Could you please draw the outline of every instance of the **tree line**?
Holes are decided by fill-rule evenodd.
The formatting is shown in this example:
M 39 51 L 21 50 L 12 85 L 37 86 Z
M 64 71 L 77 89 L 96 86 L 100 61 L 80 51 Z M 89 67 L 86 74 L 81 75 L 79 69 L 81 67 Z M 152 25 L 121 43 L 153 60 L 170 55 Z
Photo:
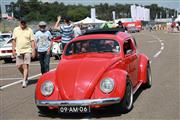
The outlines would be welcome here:
M 124 4 L 126 5 L 115 3 L 117 4 L 111 5 L 107 4 L 107 3 L 96 5 L 89 5 L 87 6 L 79 4 L 80 5 L 66 5 L 63 3 L 53 2 L 55 3 L 41 2 L 37 0 L 29 0 L 29 2 L 25 2 L 24 0 L 19 0 L 15 3 L 11 2 L 11 10 L 8 12 L 13 12 L 16 19 L 23 17 L 29 21 L 38 21 L 42 20 L 49 21 L 55 21 L 57 16 L 60 15 L 63 17 L 67 17 L 68 15 L 72 21 L 76 21 L 81 20 L 87 17 L 88 16 L 90 16 L 90 12 L 91 8 L 95 8 L 96 10 L 96 14 L 97 18 L 105 20 L 112 20 L 112 11 L 115 11 L 116 13 L 116 18 L 129 18 L 131 17 L 130 10 L 130 4 Z M 164 18 L 166 18 L 168 13 L 168 16 L 170 16 L 170 17 L 175 15 L 175 10 L 173 9 L 168 8 L 160 7 L 156 4 L 146 5 L 145 7 L 150 9 L 150 16 L 151 20 L 155 20 L 154 19 L 159 17 Z

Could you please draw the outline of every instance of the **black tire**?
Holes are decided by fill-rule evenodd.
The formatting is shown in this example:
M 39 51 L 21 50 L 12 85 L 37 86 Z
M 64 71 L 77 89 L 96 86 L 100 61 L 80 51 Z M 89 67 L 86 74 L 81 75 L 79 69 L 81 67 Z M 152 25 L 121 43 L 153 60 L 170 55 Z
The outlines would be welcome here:
M 49 111 L 50 111 L 48 107 L 42 106 L 37 106 L 37 108 L 38 108 L 40 113 L 45 114 L 49 113 Z
M 12 58 L 4 58 L 4 62 L 7 63 L 11 63 L 12 62 Z
M 133 107 L 133 86 L 131 80 L 127 79 L 126 86 L 125 94 L 124 97 L 121 102 L 121 109 L 123 113 L 126 113 L 130 111 Z
M 147 88 L 151 88 L 152 84 L 152 80 L 151 69 L 150 64 L 148 62 L 147 69 L 147 83 L 146 83 L 142 86 L 146 89 Z
M 58 113 L 58 109 L 49 109 L 48 107 L 44 106 L 37 106 L 37 108 L 38 108 L 40 113 L 43 114 L 47 115 L 50 114 L 57 114 Z

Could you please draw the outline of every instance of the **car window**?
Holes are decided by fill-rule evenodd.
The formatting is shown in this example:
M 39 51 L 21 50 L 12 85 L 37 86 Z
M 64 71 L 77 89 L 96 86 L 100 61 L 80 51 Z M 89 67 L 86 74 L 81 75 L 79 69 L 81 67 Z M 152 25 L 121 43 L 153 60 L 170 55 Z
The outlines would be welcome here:
M 133 53 L 133 45 L 131 39 L 127 39 L 129 40 L 125 40 L 123 46 L 124 53 L 125 55 Z
M 68 45 L 66 50 L 65 55 L 79 54 L 86 53 L 94 52 L 103 53 L 107 52 L 114 53 L 119 53 L 120 51 L 120 47 L 117 41 L 108 39 L 97 39 L 99 40 L 94 39 L 92 40 L 84 40 L 73 42 Z
M 137 48 L 137 43 L 135 38 L 132 39 L 134 43 L 136 48 Z

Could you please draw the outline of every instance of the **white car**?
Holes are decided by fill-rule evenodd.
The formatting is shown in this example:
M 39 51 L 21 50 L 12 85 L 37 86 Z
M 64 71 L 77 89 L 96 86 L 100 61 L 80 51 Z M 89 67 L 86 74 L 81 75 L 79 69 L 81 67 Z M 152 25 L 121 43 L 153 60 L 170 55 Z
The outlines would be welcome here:
M 4 60 L 6 62 L 4 63 L 12 62 L 13 58 L 12 53 L 12 40 L 11 42 L 12 38 L 11 39 L 12 35 L 13 34 L 8 34 L 2 33 L 4 34 L 0 34 L 0 59 Z

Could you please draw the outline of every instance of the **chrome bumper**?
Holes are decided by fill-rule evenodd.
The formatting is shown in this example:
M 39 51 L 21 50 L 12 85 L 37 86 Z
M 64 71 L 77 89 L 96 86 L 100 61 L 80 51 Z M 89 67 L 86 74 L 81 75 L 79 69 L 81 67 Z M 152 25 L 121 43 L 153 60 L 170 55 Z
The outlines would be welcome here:
M 100 105 L 113 104 L 118 103 L 120 102 L 120 98 L 106 98 L 102 99 L 95 99 L 79 100 L 37 100 L 35 101 L 37 106 L 85 106 Z

